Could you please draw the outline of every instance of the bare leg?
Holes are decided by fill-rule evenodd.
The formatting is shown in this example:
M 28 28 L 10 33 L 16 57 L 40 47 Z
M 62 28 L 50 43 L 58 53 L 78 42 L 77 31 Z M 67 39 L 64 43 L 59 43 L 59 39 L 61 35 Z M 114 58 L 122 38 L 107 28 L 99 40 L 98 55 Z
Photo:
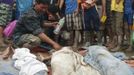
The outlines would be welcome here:
M 80 42 L 81 42 L 81 35 L 80 31 L 75 31 L 74 42 L 73 46 L 76 47 L 78 47 Z
M 3 38 L 3 27 L 0 27 L 0 46 L 3 46 L 4 45 Z
M 128 49 L 127 47 L 126 51 L 132 51 L 132 43 L 131 39 L 132 31 L 132 27 L 128 27 L 128 31 L 126 33 L 126 37 L 128 45 Z
M 0 50 L 1 51 L 0 54 L 3 54 L 5 51 L 4 50 L 6 49 L 7 46 L 5 45 L 5 43 L 4 43 L 4 38 L 3 38 L 3 27 L 0 27 Z M 4 51 L 4 52 L 3 51 Z

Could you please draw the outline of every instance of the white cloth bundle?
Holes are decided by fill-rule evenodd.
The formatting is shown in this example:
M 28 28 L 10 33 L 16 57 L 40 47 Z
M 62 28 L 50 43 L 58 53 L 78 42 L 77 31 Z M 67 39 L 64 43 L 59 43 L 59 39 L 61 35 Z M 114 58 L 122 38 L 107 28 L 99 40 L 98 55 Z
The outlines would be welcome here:
M 64 47 L 60 50 L 55 52 L 52 56 L 51 62 L 52 70 L 52 75 L 100 75 L 99 72 L 94 69 L 90 66 L 84 63 L 83 60 L 83 56 L 82 56 L 75 52 L 70 48 L 68 47 Z
M 29 49 L 25 48 L 19 48 L 14 50 L 16 51 L 15 52 L 12 58 L 13 60 L 14 58 L 15 62 L 14 67 L 20 70 L 19 75 L 33 75 L 38 72 L 40 71 L 44 71 L 43 70 L 47 72 L 48 71 L 47 66 L 43 63 L 37 60 L 35 55 L 31 54 Z

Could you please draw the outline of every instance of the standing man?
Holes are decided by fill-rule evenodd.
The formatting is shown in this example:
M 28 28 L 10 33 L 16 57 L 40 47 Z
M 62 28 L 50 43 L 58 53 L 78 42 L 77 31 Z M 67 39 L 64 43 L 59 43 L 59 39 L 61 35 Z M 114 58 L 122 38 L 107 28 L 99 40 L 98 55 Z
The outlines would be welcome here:
M 72 45 L 75 47 L 79 46 L 77 45 L 80 44 L 81 38 L 82 23 L 81 15 L 79 11 L 79 5 L 77 0 L 60 0 L 60 5 L 59 6 L 61 10 L 65 2 L 65 21 L 66 19 L 65 23 L 66 21 L 66 26 L 67 30 L 70 34 L 70 39 L 68 40 L 69 44 L 69 45 L 73 46 Z
M 35 0 L 16 0 L 16 5 L 17 13 L 16 17 L 17 19 L 25 12 L 33 6 Z
M 120 50 L 121 46 L 123 42 L 123 13 L 124 9 L 123 11 L 124 7 L 124 4 L 123 6 L 124 0 L 111 0 L 111 5 L 112 17 L 113 15 L 112 20 L 112 28 L 114 32 L 113 31 L 113 36 L 114 36 L 112 41 L 111 44 L 113 44 L 113 47 L 110 48 L 114 48 L 111 50 L 114 51 Z
M 0 50 L 2 46 L 3 48 L 5 45 L 3 41 L 4 41 L 3 35 L 3 31 L 7 24 L 11 21 L 11 16 L 12 18 L 11 14 L 12 16 L 12 10 L 13 0 L 0 0 Z
M 113 40 L 113 36 L 112 23 L 112 18 L 111 5 L 111 0 L 106 0 L 106 7 L 105 5 L 106 9 L 106 13 L 104 15 L 108 16 L 107 17 L 105 25 L 107 26 L 105 26 L 105 30 L 106 30 L 109 37 L 109 41 L 107 41 L 106 46 L 108 46 L 108 48 L 114 47 L 113 46 L 112 42 Z
M 14 44 L 19 47 L 22 47 L 31 48 L 35 47 L 39 45 L 41 41 L 44 42 L 45 42 L 51 45 L 54 49 L 58 50 L 62 47 L 60 45 L 52 40 L 45 34 L 44 33 L 43 29 L 42 28 L 43 21 L 41 17 L 43 16 L 41 14 L 48 9 L 49 4 L 49 0 L 36 0 L 36 2 L 33 8 L 28 10 L 28 11 L 23 14 L 19 19 L 16 26 L 16 29 L 14 30 L 13 37 Z
M 112 15 L 111 10 L 111 0 L 102 0 L 102 12 L 101 17 L 102 19 L 104 15 L 105 16 L 107 17 L 105 22 L 104 23 L 103 27 L 104 25 L 104 33 L 103 31 L 104 38 L 105 42 L 104 40 L 106 46 L 109 47 L 113 44 L 110 44 L 112 40 L 113 37 L 112 32 L 113 32 L 111 26 L 112 25 L 111 22 Z M 108 41 L 107 36 L 109 36 L 109 40 Z
M 98 41 L 97 39 L 97 44 L 100 45 L 101 45 L 100 28 L 99 30 L 100 26 L 100 21 L 99 14 L 98 13 L 95 4 L 96 6 L 96 0 L 84 0 L 82 4 L 82 6 L 84 9 L 84 23 L 85 23 L 84 27 L 85 39 L 86 39 L 88 43 L 89 41 L 91 45 L 95 43 L 93 42 L 96 40 L 92 39 L 95 31 L 96 34 L 97 36 Z
M 130 39 L 131 37 L 132 28 L 133 24 L 133 11 L 132 6 L 133 0 L 125 0 L 124 3 L 124 26 L 126 38 L 127 42 L 129 47 L 128 47 L 127 51 L 131 51 L 132 49 L 132 43 Z

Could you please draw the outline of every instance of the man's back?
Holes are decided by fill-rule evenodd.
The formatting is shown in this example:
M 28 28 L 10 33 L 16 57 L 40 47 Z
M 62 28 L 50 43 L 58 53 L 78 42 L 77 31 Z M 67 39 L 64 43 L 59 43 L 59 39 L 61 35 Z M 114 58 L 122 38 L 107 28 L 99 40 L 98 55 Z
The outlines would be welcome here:
M 37 35 L 41 32 L 43 32 L 43 29 L 42 31 L 40 24 L 41 26 L 40 16 L 33 10 L 35 9 L 30 9 L 21 16 L 20 17 L 17 23 L 16 28 L 14 31 L 13 36 L 14 41 L 18 41 L 16 40 L 20 38 L 18 37 L 20 37 L 24 34 L 30 34 Z

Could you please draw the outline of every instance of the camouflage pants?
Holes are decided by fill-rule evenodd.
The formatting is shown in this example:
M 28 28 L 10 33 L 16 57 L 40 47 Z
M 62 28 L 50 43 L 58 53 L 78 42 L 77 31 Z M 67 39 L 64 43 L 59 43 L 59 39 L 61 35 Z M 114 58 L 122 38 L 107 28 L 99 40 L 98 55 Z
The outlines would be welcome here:
M 19 41 L 15 44 L 20 47 L 25 47 L 26 44 L 28 47 L 29 49 L 29 47 L 32 48 L 40 45 L 41 41 L 40 38 L 31 34 L 26 34 L 22 35 L 19 39 Z
M 11 12 L 11 8 L 8 4 L 0 3 L 0 26 L 4 27 L 9 23 L 11 19 L 11 14 L 12 16 Z
M 113 10 L 112 15 L 112 28 L 113 32 L 117 35 L 123 35 L 123 13 L 121 12 L 114 12 Z

